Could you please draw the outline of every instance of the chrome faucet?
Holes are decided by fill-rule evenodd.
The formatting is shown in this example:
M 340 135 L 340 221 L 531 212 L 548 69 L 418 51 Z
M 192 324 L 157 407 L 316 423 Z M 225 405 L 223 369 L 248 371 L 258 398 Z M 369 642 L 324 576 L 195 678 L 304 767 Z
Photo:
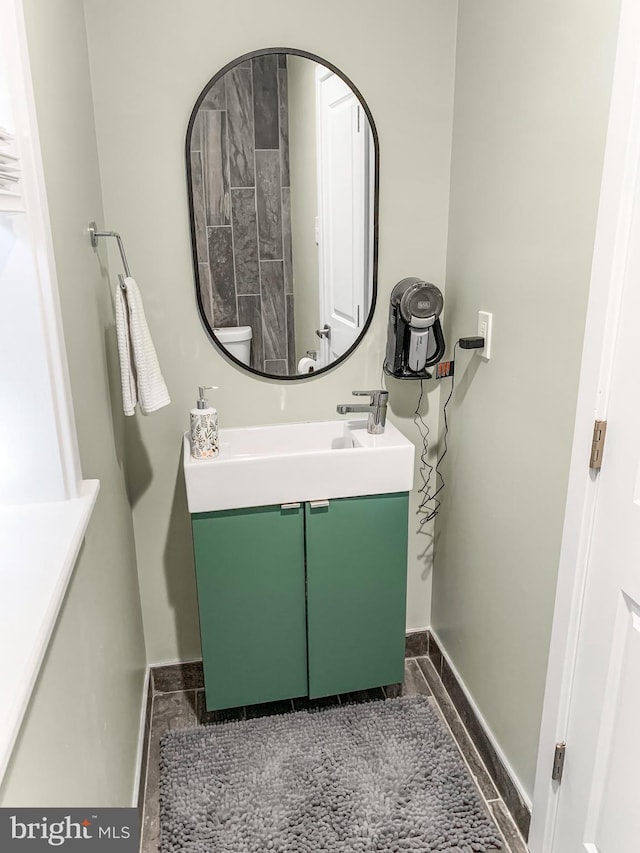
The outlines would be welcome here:
M 356 396 L 370 396 L 370 401 L 369 405 L 361 404 L 341 404 L 337 405 L 337 412 L 340 414 L 368 412 L 367 432 L 371 434 L 380 434 L 384 432 L 386 419 L 387 406 L 389 394 L 386 390 L 373 390 L 371 391 L 353 391 L 352 394 Z

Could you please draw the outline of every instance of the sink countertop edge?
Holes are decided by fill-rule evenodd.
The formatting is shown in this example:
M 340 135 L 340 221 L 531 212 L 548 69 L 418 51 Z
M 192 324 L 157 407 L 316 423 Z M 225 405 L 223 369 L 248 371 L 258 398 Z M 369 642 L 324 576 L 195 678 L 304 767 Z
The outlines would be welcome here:
M 369 447 L 361 443 L 356 447 L 335 450 L 321 449 L 280 454 L 274 453 L 232 459 L 192 460 L 190 456 L 190 442 L 188 432 L 183 437 L 184 473 L 191 483 L 187 485 L 187 500 L 189 512 L 195 514 L 307 501 L 406 492 L 413 489 L 415 446 L 394 427 L 394 440 L 386 447 L 377 446 Z M 234 472 L 248 464 L 252 465 L 252 480 L 259 484 L 258 494 L 234 477 Z M 373 458 L 384 458 L 391 455 L 395 457 L 393 467 L 382 471 L 372 463 Z M 313 466 L 317 467 L 318 457 L 323 457 L 322 474 L 318 477 Z M 349 460 L 349 469 L 345 470 L 346 454 Z

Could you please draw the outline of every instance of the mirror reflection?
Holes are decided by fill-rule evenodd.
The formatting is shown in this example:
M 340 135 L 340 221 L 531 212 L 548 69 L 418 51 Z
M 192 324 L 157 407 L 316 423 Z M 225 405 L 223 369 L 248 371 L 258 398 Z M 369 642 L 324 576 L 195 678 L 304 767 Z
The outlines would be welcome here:
M 315 59 L 295 53 L 267 52 L 240 59 L 213 79 L 200 96 L 190 120 L 187 138 L 187 171 L 197 295 L 202 317 L 214 340 L 245 367 L 264 375 L 292 378 L 325 369 L 347 354 L 366 330 L 375 298 L 375 136 L 365 108 L 355 91 L 335 71 Z

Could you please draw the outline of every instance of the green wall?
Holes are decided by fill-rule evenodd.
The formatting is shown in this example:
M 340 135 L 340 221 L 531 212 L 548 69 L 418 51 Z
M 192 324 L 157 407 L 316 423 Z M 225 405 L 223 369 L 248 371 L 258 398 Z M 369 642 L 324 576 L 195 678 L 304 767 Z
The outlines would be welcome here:
M 470 353 L 459 353 L 443 508 L 438 520 L 433 609 L 431 605 L 432 527 L 422 534 L 411 510 L 407 615 L 409 629 L 433 624 L 526 793 L 532 791 L 613 60 L 618 0 L 459 1 L 441 0 L 324 4 L 275 0 L 271 4 L 154 0 L 26 0 L 27 20 L 84 474 L 102 479 L 100 500 L 0 798 L 3 803 L 128 802 L 131 796 L 144 659 L 133 543 L 136 551 L 148 660 L 156 662 L 195 658 L 200 653 L 190 530 L 181 469 L 181 441 L 199 383 L 220 385 L 215 397 L 222 426 L 330 418 L 355 387 L 380 387 L 389 291 L 400 278 L 418 274 L 443 287 L 446 267 L 446 329 L 450 340 L 475 332 L 478 309 L 494 311 L 494 358 L 486 365 Z M 353 356 L 326 376 L 298 383 L 261 380 L 237 370 L 214 349 L 200 324 L 194 296 L 184 162 L 184 136 L 193 101 L 212 74 L 237 55 L 262 47 L 285 45 L 311 50 L 339 66 L 358 87 L 372 110 L 381 141 L 379 301 L 369 334 Z M 82 231 L 91 218 L 122 233 L 174 404 L 148 418 L 121 416 L 110 295 L 119 261 L 113 256 L 109 284 Z M 417 399 L 415 384 L 390 381 L 392 420 L 417 444 L 412 418 Z M 438 427 L 438 387 L 430 387 L 424 407 L 433 434 Z
M 131 515 L 123 476 L 124 434 L 115 365 L 113 318 L 106 272 L 101 270 L 88 242 L 86 227 L 90 219 L 102 220 L 102 206 L 82 2 L 76 0 L 25 0 L 25 12 L 64 326 L 83 473 L 86 478 L 100 478 L 101 489 L 82 549 L 4 781 L 0 790 L 1 806 L 130 806 L 133 800 L 145 657 Z
M 475 332 L 478 309 L 494 312 L 494 352 L 489 364 L 466 352 L 458 356 L 457 387 L 452 405 L 443 510 L 438 518 L 432 623 L 527 794 L 532 794 L 564 509 L 614 55 L 619 0 L 483 0 L 460 0 L 459 11 L 447 279 L 447 325 L 451 338 Z
M 444 281 L 450 157 L 456 5 L 448 0 L 405 0 L 401 11 L 383 0 L 361 3 L 327 2 L 321 9 L 307 2 L 228 3 L 194 0 L 186 4 L 160 0 L 85 0 L 106 224 L 122 233 L 132 271 L 141 288 L 149 323 L 173 404 L 148 418 L 130 419 L 126 437 L 147 651 L 151 662 L 196 658 L 200 653 L 191 539 L 181 466 L 181 438 L 200 383 L 221 386 L 213 397 L 223 426 L 336 417 L 335 404 L 349 399 L 353 388 L 380 387 L 389 292 L 396 282 L 407 275 L 422 275 L 441 285 Z M 372 328 L 355 354 L 328 375 L 304 382 L 263 381 L 229 364 L 211 344 L 200 323 L 194 296 L 183 145 L 189 116 L 198 93 L 216 71 L 240 54 L 267 46 L 293 46 L 316 53 L 341 67 L 359 88 L 371 108 L 381 138 L 379 301 Z M 416 518 L 411 514 L 408 603 L 408 627 L 423 627 L 429 623 L 431 570 L 427 536 L 418 536 Z M 391 418 L 412 440 L 418 437 L 411 421 L 419 390 L 412 383 L 391 383 Z M 434 411 L 438 389 L 430 390 L 428 405 Z

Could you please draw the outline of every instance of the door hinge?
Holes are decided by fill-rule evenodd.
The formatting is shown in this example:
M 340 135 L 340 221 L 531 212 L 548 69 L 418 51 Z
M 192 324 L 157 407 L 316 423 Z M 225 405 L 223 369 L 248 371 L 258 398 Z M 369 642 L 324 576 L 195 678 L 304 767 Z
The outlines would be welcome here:
M 555 747 L 552 774 L 552 780 L 554 781 L 561 782 L 563 773 L 566 749 L 566 742 L 558 742 Z
M 591 469 L 599 470 L 602 465 L 602 460 L 607 427 L 607 420 L 595 420 L 589 465 Z

